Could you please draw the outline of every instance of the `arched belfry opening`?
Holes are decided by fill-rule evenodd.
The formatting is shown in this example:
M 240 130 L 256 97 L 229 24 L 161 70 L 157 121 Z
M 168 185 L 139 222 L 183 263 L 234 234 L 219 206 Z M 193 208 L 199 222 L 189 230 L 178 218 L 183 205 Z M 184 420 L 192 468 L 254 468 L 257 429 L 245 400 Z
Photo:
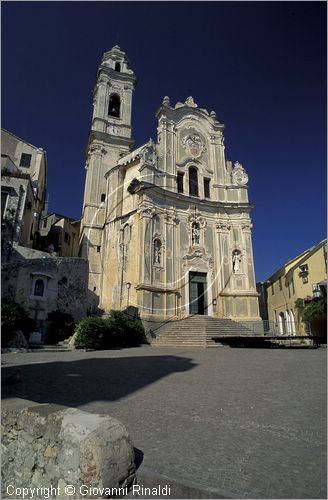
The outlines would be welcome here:
M 109 100 L 108 115 L 111 116 L 119 118 L 120 116 L 120 111 L 121 103 L 119 95 L 115 94 L 114 94 L 112 95 L 111 95 Z
M 120 62 L 116 62 L 115 65 L 115 71 L 120 72 L 121 70 L 121 66 Z

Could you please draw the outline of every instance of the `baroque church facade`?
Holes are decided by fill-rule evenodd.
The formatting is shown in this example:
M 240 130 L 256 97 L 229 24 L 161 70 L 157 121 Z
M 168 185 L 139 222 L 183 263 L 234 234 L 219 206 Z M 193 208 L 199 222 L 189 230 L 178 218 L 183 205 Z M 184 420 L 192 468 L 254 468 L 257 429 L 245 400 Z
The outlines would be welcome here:
M 150 140 L 134 151 L 131 124 L 132 101 L 136 77 L 124 52 L 116 46 L 104 55 L 98 71 L 93 97 L 93 116 L 87 149 L 86 176 L 80 239 L 80 255 L 89 260 L 89 290 L 99 297 L 99 306 L 106 311 L 131 306 L 137 308 L 141 318 L 151 321 L 167 321 L 195 315 L 206 315 L 218 318 L 229 318 L 240 321 L 259 321 L 259 315 L 252 248 L 252 227 L 250 215 L 253 206 L 248 200 L 248 176 L 242 164 L 225 160 L 224 125 L 218 121 L 215 112 L 200 108 L 191 97 L 172 105 L 166 96 L 157 112 L 158 124 L 156 141 Z

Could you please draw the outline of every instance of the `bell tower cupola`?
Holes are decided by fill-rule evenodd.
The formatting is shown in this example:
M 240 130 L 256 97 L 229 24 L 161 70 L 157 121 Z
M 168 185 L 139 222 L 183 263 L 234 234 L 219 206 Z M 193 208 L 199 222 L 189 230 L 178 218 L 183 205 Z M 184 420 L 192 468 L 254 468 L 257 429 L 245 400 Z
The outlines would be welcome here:
M 84 197 L 80 233 L 80 255 L 89 260 L 89 289 L 92 294 L 99 296 L 101 288 L 103 235 L 103 229 L 106 222 L 108 188 L 117 194 L 121 180 L 120 173 L 116 168 L 119 158 L 129 153 L 133 144 L 131 123 L 132 105 L 132 98 L 136 83 L 136 77 L 125 54 L 119 46 L 115 46 L 109 51 L 104 53 L 96 77 L 96 82 L 93 92 L 93 108 L 91 124 L 86 151 L 86 173 Z M 109 182 L 105 174 L 115 171 Z
M 99 68 L 98 68 L 96 84 L 94 90 L 93 103 L 94 107 L 92 121 L 91 133 L 92 139 L 99 138 L 108 142 L 120 143 L 121 145 L 131 147 L 133 143 L 131 125 L 132 103 L 132 97 L 136 82 L 136 78 L 125 53 L 116 45 L 109 51 L 104 54 Z

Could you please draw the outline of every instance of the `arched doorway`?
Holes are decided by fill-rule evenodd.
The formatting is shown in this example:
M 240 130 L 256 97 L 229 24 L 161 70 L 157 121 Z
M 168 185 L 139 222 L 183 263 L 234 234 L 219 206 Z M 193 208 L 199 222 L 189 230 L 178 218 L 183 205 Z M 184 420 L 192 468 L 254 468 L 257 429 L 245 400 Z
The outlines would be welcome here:
M 279 322 L 279 333 L 283 335 L 286 334 L 286 321 L 285 316 L 283 312 L 282 312 L 280 313 L 279 314 L 279 318 L 278 316 Z

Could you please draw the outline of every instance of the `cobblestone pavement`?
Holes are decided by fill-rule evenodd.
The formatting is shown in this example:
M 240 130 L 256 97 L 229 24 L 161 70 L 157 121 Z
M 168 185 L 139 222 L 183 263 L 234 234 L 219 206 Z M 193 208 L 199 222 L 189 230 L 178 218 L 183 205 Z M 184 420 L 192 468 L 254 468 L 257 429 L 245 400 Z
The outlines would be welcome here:
M 42 402 L 51 402 L 99 413 L 108 413 L 125 423 L 143 459 L 140 469 L 168 476 L 173 480 L 190 481 L 205 488 L 218 488 L 240 498 L 326 498 L 326 351 L 322 349 L 313 350 L 216 348 L 212 349 L 180 348 L 155 348 L 145 347 L 99 352 L 64 352 L 10 353 L 2 356 L 2 376 L 10 375 L 16 366 L 22 369 L 22 383 L 3 387 L 2 398 L 17 397 Z

